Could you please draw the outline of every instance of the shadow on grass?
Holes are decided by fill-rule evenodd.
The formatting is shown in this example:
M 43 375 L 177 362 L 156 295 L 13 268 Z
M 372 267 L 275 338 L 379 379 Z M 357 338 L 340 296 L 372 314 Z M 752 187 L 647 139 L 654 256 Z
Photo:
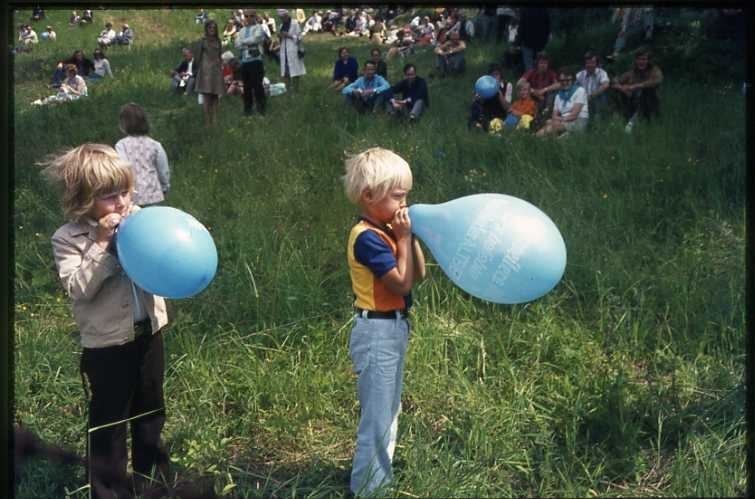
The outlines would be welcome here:
M 238 457 L 233 465 L 231 474 L 236 484 L 233 497 L 241 498 L 252 497 L 321 497 L 325 498 L 336 497 L 349 497 L 350 464 L 345 467 L 340 467 L 331 462 L 320 460 L 314 457 L 306 461 L 294 463 L 280 463 L 274 464 L 258 455 L 254 456 L 250 453 Z

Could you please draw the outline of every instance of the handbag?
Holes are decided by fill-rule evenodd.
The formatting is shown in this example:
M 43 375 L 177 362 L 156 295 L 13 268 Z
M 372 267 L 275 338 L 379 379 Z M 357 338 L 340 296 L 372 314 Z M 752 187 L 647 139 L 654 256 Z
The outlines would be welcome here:
M 300 41 L 298 41 L 297 44 L 297 54 L 300 59 L 303 59 L 306 53 L 306 52 Z

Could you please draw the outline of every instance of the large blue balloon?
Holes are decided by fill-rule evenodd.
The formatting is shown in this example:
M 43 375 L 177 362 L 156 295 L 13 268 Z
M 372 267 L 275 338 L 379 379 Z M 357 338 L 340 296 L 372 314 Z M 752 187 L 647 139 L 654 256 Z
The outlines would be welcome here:
M 475 91 L 478 95 L 484 99 L 488 99 L 494 96 L 498 93 L 499 89 L 499 85 L 497 80 L 493 77 L 489 75 L 484 75 L 477 79 L 475 86 Z
M 217 252 L 213 239 L 205 227 L 191 215 L 172 207 L 155 206 L 144 208 L 129 216 L 120 224 L 116 237 L 116 247 L 121 265 L 131 280 L 144 290 L 156 295 L 169 298 L 186 298 L 197 294 L 207 287 L 214 277 L 217 267 Z
M 511 196 L 500 194 L 478 194 L 459 198 L 439 205 L 418 204 L 408 207 L 413 231 L 429 248 L 436 261 L 453 282 L 471 295 L 491 302 L 509 304 L 523 303 L 539 298 L 551 290 L 560 280 L 565 270 L 566 260 L 566 247 L 560 232 L 548 216 L 532 204 Z

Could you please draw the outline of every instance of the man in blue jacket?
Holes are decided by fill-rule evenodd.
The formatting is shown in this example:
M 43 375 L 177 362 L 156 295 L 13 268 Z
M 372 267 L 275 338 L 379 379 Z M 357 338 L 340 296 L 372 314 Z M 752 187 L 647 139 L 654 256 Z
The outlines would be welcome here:
M 364 63 L 363 75 L 352 83 L 343 88 L 341 92 L 345 97 L 346 103 L 355 107 L 359 113 L 371 112 L 382 107 L 390 90 L 390 84 L 381 76 L 376 74 L 376 65 L 371 59 Z

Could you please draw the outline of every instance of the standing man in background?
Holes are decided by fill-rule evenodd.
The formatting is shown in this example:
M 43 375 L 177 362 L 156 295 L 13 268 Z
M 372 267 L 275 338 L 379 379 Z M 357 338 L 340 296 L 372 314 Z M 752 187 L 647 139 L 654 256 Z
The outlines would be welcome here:
M 263 28 L 258 22 L 257 14 L 254 9 L 244 10 L 244 27 L 238 32 L 235 45 L 239 52 L 241 64 L 241 75 L 243 82 L 244 115 L 249 117 L 252 113 L 252 108 L 255 103 L 259 115 L 265 115 L 266 98 L 263 83 L 264 74 L 263 53 L 263 42 L 268 38 Z
M 528 7 L 520 9 L 520 16 L 518 28 L 518 41 L 521 49 L 525 72 L 526 71 L 534 68 L 534 63 L 535 55 L 543 51 L 549 40 L 550 36 L 550 19 L 548 9 L 540 7 Z

